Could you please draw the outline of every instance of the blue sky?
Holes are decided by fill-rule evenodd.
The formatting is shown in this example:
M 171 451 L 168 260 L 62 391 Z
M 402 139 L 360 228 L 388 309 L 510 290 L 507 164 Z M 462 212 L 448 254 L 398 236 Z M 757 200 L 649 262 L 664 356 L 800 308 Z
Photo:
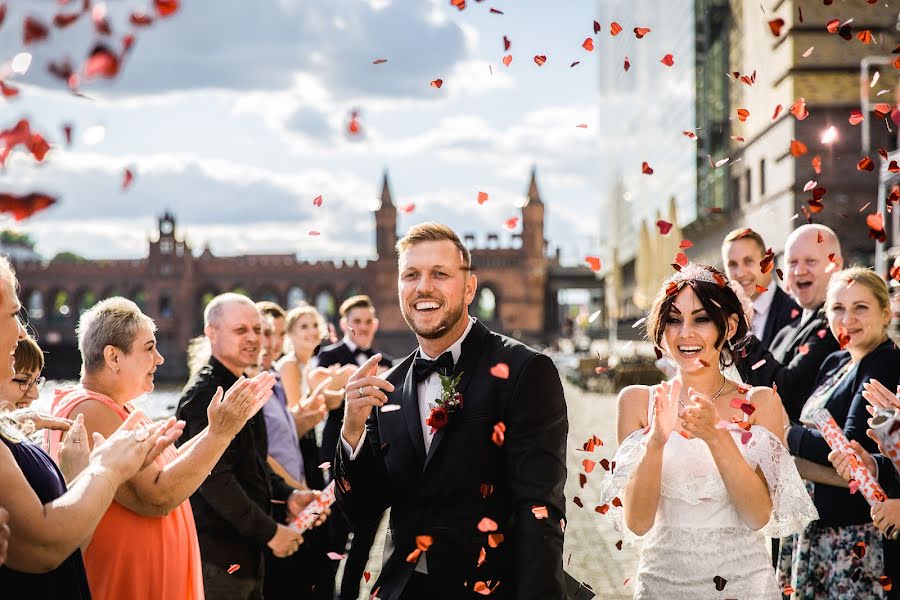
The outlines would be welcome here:
M 83 85 L 87 99 L 74 96 L 44 71 L 47 61 L 68 54 L 77 63 L 97 39 L 87 18 L 26 49 L 34 55 L 30 71 L 9 81 L 21 86 L 21 96 L 0 106 L 0 124 L 6 128 L 25 115 L 55 146 L 42 165 L 21 153 L 11 157 L 0 177 L 1 188 L 22 193 L 38 189 L 60 196 L 60 204 L 17 226 L 36 237 L 39 251 L 48 256 L 65 249 L 96 258 L 142 257 L 157 215 L 169 207 L 195 249 L 208 243 L 216 254 L 294 252 L 306 257 L 373 256 L 374 228 L 370 212 L 378 203 L 382 170 L 388 168 L 397 205 L 416 204 L 413 213 L 400 215 L 399 230 L 429 218 L 443 221 L 463 232 L 498 232 L 524 198 L 531 166 L 535 164 L 547 210 L 547 236 L 573 260 L 599 251 L 603 203 L 616 170 L 640 171 L 641 140 L 616 140 L 628 131 L 602 132 L 597 125 L 630 122 L 646 108 L 627 98 L 620 103 L 621 117 L 606 112 L 598 122 L 598 74 L 602 60 L 621 68 L 622 56 L 632 51 L 630 75 L 666 87 L 691 77 L 693 58 L 669 69 L 658 62 L 666 52 L 666 11 L 634 10 L 632 5 L 611 0 L 602 8 L 591 0 L 471 2 L 459 12 L 446 0 L 270 0 L 262 3 L 185 1 L 176 15 L 134 32 L 138 39 L 118 79 Z M 0 62 L 21 52 L 21 24 L 25 13 L 48 20 L 60 8 L 50 0 L 13 4 L 0 31 Z M 128 31 L 127 14 L 142 3 L 109 2 L 107 6 L 114 33 L 112 46 Z M 592 20 L 619 4 L 624 31 L 614 39 L 605 20 L 600 35 L 593 35 Z M 350 140 L 345 124 L 352 109 L 359 109 L 364 135 Z M 82 140 L 86 128 L 100 125 L 106 130 L 102 141 L 89 145 Z M 126 166 L 137 170 L 131 189 L 120 192 L 121 173 Z M 73 122 L 76 142 L 64 148 L 60 124 Z M 504 34 L 511 40 L 512 64 L 502 65 Z M 655 29 L 643 41 L 634 38 L 635 25 Z M 595 51 L 588 53 L 581 46 L 586 37 L 595 37 Z M 479 207 L 477 191 L 487 191 L 491 200 Z M 532 59 L 537 54 L 548 56 L 541 68 Z M 440 90 L 428 85 L 436 77 L 444 80 Z M 319 194 L 325 198 L 321 208 L 311 202 Z

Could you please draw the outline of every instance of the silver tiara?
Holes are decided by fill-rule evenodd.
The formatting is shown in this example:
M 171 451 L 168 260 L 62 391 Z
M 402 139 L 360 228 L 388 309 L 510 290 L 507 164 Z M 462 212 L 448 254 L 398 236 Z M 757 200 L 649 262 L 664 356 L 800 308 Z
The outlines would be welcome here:
M 707 267 L 694 263 L 689 263 L 664 281 L 664 286 L 674 283 L 678 284 L 689 281 L 701 281 L 718 285 L 719 283 L 716 279 L 714 273 L 710 271 Z M 723 281 L 726 281 L 723 276 Z

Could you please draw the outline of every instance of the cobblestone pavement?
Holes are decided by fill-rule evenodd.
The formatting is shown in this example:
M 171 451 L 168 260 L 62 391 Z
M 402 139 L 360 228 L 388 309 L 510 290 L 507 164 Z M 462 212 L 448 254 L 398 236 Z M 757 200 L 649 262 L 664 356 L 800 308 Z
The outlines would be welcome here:
M 579 473 L 583 473 L 582 461 L 587 457 L 599 462 L 601 458 L 611 459 L 615 451 L 615 396 L 583 391 L 565 383 L 570 429 L 567 454 L 568 476 L 565 488 L 568 520 L 563 559 L 567 570 L 573 577 L 588 584 L 595 592 L 598 599 L 624 600 L 632 597 L 632 585 L 624 586 L 625 580 L 634 577 L 638 558 L 636 549 L 623 546 L 622 550 L 617 550 L 615 544 L 621 537 L 603 522 L 594 510 L 599 492 L 599 484 L 605 474 L 599 464 L 588 478 L 588 484 L 582 489 L 579 485 Z M 384 536 L 384 522 L 373 547 L 367 569 L 373 575 L 369 583 L 374 583 L 380 568 Z M 581 450 L 583 443 L 593 435 L 598 436 L 605 444 L 589 455 Z M 572 502 L 576 495 L 582 500 L 584 508 L 580 508 Z M 361 591 L 360 598 L 369 598 L 369 585 Z

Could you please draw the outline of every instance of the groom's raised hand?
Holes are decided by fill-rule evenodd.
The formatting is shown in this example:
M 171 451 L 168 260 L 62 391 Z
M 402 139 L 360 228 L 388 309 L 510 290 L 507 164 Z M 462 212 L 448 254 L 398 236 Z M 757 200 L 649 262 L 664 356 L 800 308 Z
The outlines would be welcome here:
M 378 365 L 382 354 L 375 354 L 366 361 L 348 380 L 345 390 L 345 412 L 341 435 L 351 448 L 356 448 L 365 430 L 365 424 L 374 406 L 382 407 L 387 401 L 386 392 L 392 392 L 395 388 L 390 382 L 377 376 Z

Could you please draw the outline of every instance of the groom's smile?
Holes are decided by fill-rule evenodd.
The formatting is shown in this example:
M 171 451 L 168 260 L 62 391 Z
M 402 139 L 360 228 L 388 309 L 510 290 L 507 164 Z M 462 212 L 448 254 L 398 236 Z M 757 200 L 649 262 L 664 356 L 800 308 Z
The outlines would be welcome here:
M 475 295 L 476 281 L 458 248 L 450 241 L 425 241 L 406 248 L 399 253 L 399 273 L 398 288 L 401 311 L 407 323 L 421 341 L 432 340 L 433 349 L 422 348 L 427 352 L 435 351 L 439 353 L 462 334 L 467 324 L 467 308 Z

